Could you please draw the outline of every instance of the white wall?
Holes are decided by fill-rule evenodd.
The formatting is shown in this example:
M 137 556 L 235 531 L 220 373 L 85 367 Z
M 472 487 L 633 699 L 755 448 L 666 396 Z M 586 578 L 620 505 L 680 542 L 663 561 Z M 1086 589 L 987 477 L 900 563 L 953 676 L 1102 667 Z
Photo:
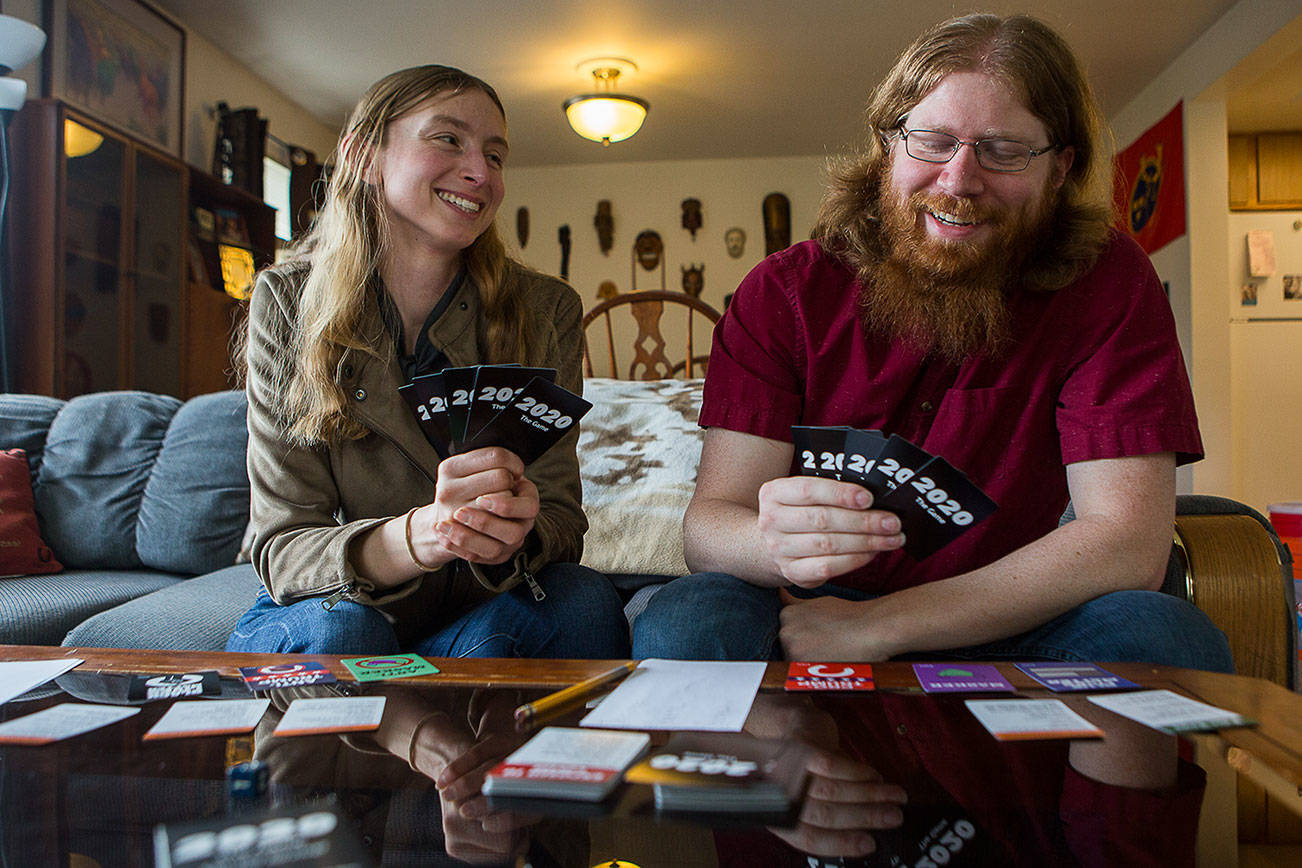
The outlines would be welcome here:
M 571 229 L 570 281 L 590 308 L 597 302 L 597 286 L 604 281 L 614 281 L 620 292 L 632 291 L 632 246 L 637 234 L 649 228 L 659 233 L 664 243 L 664 281 L 666 290 L 682 291 L 681 267 L 705 264 L 703 300 L 721 310 L 724 298 L 765 255 L 762 202 L 767 193 L 782 192 L 791 202 L 791 243 L 807 239 L 823 192 L 823 156 L 802 157 L 619 163 L 507 169 L 507 195 L 499 213 L 499 226 L 512 253 L 532 267 L 556 275 L 560 266 L 559 227 L 567 223 Z M 598 200 L 610 200 L 614 219 L 613 245 L 607 256 L 600 252 L 594 221 Z M 701 200 L 703 224 L 694 238 L 681 224 L 681 201 L 693 197 Z M 729 258 L 724 247 L 724 230 L 739 225 L 747 235 L 744 253 L 740 259 Z M 521 249 L 516 240 L 516 212 L 521 207 L 528 207 L 531 227 L 527 246 Z M 637 269 L 637 290 L 661 289 L 661 271 Z
M 188 30 L 186 39 L 187 57 L 185 88 L 185 161 L 208 172 L 211 168 L 216 129 L 216 104 L 223 100 L 233 109 L 257 107 L 260 116 L 269 120 L 268 133 L 284 141 L 314 151 L 318 160 L 323 162 L 333 149 L 339 129 L 321 123 L 286 96 L 198 34 Z M 344 120 L 341 116 L 338 123 L 341 128 Z
M 1186 187 L 1188 202 L 1188 235 L 1152 257 L 1160 275 L 1171 283 L 1173 308 L 1177 315 L 1186 357 L 1191 365 L 1193 386 L 1207 458 L 1193 467 L 1192 477 L 1184 476 L 1181 489 L 1244 499 L 1236 480 L 1236 465 L 1243 461 L 1246 444 L 1235 438 L 1231 339 L 1226 297 L 1229 270 L 1227 193 L 1228 179 L 1224 86 L 1220 79 L 1298 16 L 1297 0 L 1241 0 L 1120 112 L 1110 119 L 1120 148 L 1134 140 L 1182 99 L 1184 104 Z

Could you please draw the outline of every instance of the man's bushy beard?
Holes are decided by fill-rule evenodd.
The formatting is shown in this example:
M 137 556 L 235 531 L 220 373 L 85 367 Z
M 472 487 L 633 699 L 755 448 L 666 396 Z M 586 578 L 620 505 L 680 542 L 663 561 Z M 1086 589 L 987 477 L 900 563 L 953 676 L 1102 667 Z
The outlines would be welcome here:
M 1018 272 L 1032 251 L 1042 242 L 1057 196 L 1048 191 L 1018 211 L 991 208 L 946 195 L 917 193 L 903 199 L 891 188 L 889 169 L 880 183 L 879 199 L 884 257 L 859 289 L 859 308 L 862 325 L 869 332 L 897 339 L 956 364 L 976 352 L 1000 355 L 1011 336 L 1005 293 L 1016 284 Z M 939 241 L 928 236 L 918 217 L 926 210 L 952 214 L 965 221 L 994 220 L 996 229 L 984 241 Z

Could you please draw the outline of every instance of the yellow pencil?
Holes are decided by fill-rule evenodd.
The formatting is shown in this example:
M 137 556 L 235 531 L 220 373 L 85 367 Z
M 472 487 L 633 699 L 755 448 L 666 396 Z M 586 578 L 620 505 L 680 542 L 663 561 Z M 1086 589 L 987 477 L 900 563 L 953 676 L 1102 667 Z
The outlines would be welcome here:
M 524 730 L 578 707 L 632 672 L 638 666 L 638 661 L 631 660 L 615 668 L 529 703 L 519 706 L 514 713 L 517 729 Z

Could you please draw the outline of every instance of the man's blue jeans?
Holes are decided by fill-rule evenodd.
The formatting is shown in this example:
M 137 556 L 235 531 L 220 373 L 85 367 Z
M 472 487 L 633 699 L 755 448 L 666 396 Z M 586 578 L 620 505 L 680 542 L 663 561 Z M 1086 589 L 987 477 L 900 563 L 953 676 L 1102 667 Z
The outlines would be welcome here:
M 986 644 L 908 655 L 898 659 L 1101 661 L 1143 662 L 1231 673 L 1234 665 L 1225 636 L 1204 613 L 1188 602 L 1156 591 L 1122 591 L 1097 597 L 1026 633 Z M 677 579 L 658 591 L 633 624 L 633 657 L 638 658 L 745 660 L 782 659 L 778 637 L 780 604 L 776 590 L 757 587 L 724 573 L 700 573 Z M 832 595 L 853 600 L 871 599 L 873 595 L 846 588 L 827 586 L 819 589 L 799 592 L 798 596 Z
M 604 575 L 574 563 L 551 564 L 536 576 L 547 597 L 536 602 L 527 586 L 521 585 L 477 606 L 407 648 L 401 648 L 392 624 L 375 608 L 342 600 L 328 610 L 322 607 L 320 598 L 303 599 L 285 607 L 275 603 L 264 589 L 233 630 L 225 650 L 267 653 L 293 653 L 377 655 L 406 651 L 432 657 L 508 657 L 606 659 L 628 659 L 630 651 L 628 631 L 619 594 Z

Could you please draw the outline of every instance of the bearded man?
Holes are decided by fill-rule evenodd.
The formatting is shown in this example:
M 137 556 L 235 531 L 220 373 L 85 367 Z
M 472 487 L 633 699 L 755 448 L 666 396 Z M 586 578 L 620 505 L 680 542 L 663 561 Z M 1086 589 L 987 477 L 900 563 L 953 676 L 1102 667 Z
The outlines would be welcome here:
M 1111 164 L 1095 99 L 1066 42 L 1034 18 L 975 15 L 939 24 L 907 49 L 870 100 L 864 153 L 836 167 L 811 240 L 770 256 L 745 279 L 716 328 L 700 420 L 707 429 L 696 490 L 684 521 L 687 564 L 697 572 L 663 587 L 634 623 L 634 657 L 765 659 L 780 649 L 789 659 L 878 661 L 896 657 L 1137 661 L 1228 671 L 1233 667 L 1225 637 L 1192 605 L 1159 592 L 1171 546 L 1177 464 L 1199 459 L 1202 449 L 1189 386 L 1167 299 L 1148 259 L 1132 240 L 1111 230 Z M 992 516 L 923 561 L 904 553 L 900 520 L 855 483 L 794 475 L 792 425 L 856 427 L 900 435 L 961 470 L 999 505 Z M 1077 518 L 1058 527 L 1069 500 Z

